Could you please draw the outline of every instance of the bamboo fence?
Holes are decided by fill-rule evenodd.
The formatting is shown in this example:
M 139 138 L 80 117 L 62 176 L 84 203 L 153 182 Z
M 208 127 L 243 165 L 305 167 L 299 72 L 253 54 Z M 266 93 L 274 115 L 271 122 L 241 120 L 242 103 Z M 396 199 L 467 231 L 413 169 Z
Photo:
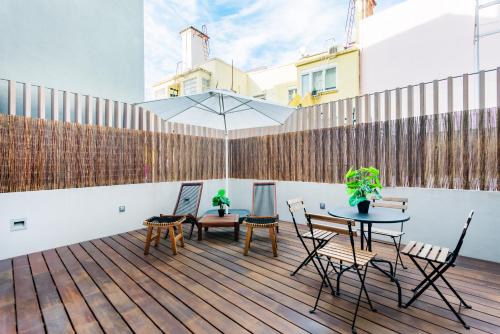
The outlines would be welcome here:
M 170 181 L 222 178 L 224 174 L 224 143 L 222 139 L 166 133 L 96 126 L 15 116 L 0 115 L 0 192 L 8 192 L 85 187 Z
M 381 179 L 385 186 L 419 187 L 488 190 L 495 191 L 500 189 L 500 108 L 445 113 L 378 122 L 251 137 L 230 140 L 230 174 L 232 178 L 298 181 L 334 183 L 345 183 L 344 176 L 349 167 L 373 166 L 381 170 Z

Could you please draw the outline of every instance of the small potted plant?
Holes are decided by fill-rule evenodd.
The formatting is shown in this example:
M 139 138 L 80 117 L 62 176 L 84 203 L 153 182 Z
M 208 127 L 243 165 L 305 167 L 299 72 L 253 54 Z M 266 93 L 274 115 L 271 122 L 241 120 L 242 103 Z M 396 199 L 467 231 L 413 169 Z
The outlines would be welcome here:
M 379 179 L 379 170 L 373 167 L 363 167 L 357 170 L 349 169 L 345 176 L 346 180 L 347 192 L 349 196 L 349 203 L 351 207 L 357 205 L 359 213 L 368 213 L 370 205 L 370 200 L 374 198 L 379 199 L 381 198 L 380 190 L 383 189 Z
M 219 216 L 219 217 L 223 217 L 225 213 L 225 206 L 230 206 L 230 202 L 229 198 L 225 196 L 226 192 L 225 193 L 225 189 L 219 189 L 217 193 L 212 199 L 212 205 L 215 206 L 219 206 L 218 212 Z

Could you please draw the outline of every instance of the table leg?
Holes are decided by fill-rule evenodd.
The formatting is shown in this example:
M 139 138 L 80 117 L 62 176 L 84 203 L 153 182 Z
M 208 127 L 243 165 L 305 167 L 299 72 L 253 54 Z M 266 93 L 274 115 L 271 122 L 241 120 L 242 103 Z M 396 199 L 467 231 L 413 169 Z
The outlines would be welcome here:
M 202 224 L 198 223 L 198 241 L 202 241 L 202 237 L 203 229 Z
M 361 249 L 364 250 L 364 223 L 362 222 L 360 223 L 361 231 Z
M 237 241 L 239 240 L 239 222 L 237 222 L 235 223 L 234 236 L 234 240 Z
M 372 224 L 370 221 L 368 224 L 368 234 L 367 243 L 368 251 L 372 252 L 371 237 L 371 232 Z

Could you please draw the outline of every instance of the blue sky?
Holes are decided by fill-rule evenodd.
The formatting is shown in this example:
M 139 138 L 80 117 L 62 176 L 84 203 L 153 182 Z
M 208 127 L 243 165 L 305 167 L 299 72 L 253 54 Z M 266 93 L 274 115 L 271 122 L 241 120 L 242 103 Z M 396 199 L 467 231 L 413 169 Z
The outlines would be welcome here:
M 345 24 L 349 0 L 241 0 L 237 1 L 223 0 L 144 0 L 145 6 L 145 83 L 147 96 L 151 98 L 150 88 L 152 84 L 175 73 L 177 61 L 181 60 L 179 31 L 190 25 L 200 28 L 204 23 L 207 27 L 210 40 L 211 57 L 217 57 L 229 62 L 234 61 L 235 66 L 245 70 L 261 66 L 270 66 L 296 61 L 300 55 L 299 51 L 302 46 L 309 54 L 326 49 L 332 38 L 342 45 L 345 39 Z M 383 10 L 404 0 L 378 0 L 377 12 Z

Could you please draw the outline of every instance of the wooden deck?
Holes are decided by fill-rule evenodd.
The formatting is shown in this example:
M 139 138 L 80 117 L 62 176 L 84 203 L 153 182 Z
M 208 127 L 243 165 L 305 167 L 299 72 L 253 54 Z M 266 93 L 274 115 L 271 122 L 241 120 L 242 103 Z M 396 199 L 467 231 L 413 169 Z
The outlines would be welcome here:
M 351 274 L 345 276 L 341 284 L 342 294 L 338 298 L 324 291 L 317 313 L 309 315 L 309 310 L 315 299 L 319 283 L 318 276 L 311 266 L 294 277 L 288 276 L 304 257 L 305 253 L 294 233 L 291 224 L 281 223 L 278 238 L 279 257 L 272 258 L 271 246 L 266 234 L 256 231 L 248 258 L 242 255 L 243 241 L 233 241 L 233 230 L 228 228 L 210 230 L 202 242 L 187 239 L 187 246 L 173 257 L 165 239 L 159 249 L 151 248 L 150 256 L 143 256 L 145 231 L 141 230 L 55 249 L 7 260 L 0 261 L 0 333 L 68 333 L 72 332 L 85 333 L 157 333 L 161 332 L 180 333 L 250 333 L 325 333 L 336 332 L 349 333 L 358 283 Z M 467 260 L 464 265 L 451 269 L 447 277 L 474 309 L 463 311 L 464 318 L 472 328 L 468 331 L 461 326 L 432 289 L 428 290 L 410 309 L 397 308 L 395 286 L 373 268 L 369 269 L 367 284 L 378 313 L 371 313 L 364 304 L 358 316 L 357 327 L 359 333 L 449 333 L 500 333 L 500 265 L 486 266 L 484 262 Z M 422 279 L 415 268 L 399 271 L 405 302 L 409 297 L 411 288 Z M 376 243 L 374 247 L 380 255 L 393 257 L 392 248 Z

